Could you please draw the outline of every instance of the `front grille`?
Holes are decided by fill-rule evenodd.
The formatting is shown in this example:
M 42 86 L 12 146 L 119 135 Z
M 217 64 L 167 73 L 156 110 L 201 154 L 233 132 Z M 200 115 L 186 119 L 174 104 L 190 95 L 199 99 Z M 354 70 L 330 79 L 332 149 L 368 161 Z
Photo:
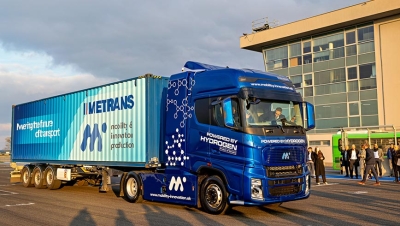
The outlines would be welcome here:
M 268 183 L 269 187 L 276 185 L 295 184 L 293 183 L 303 183 L 304 179 L 302 176 L 301 178 L 297 178 L 283 179 L 268 180 Z
M 302 191 L 302 186 L 300 185 L 291 185 L 289 186 L 270 187 L 269 190 L 269 194 L 272 196 L 283 196 L 288 195 L 297 194 Z
M 303 167 L 300 165 L 291 165 L 289 166 L 274 166 L 266 167 L 267 175 L 268 177 L 272 178 L 287 177 L 298 176 L 303 174 Z
M 271 147 L 273 148 L 268 147 L 263 150 L 263 160 L 264 158 L 266 164 L 269 165 L 269 164 L 284 163 L 288 164 L 289 163 L 303 163 L 305 160 L 305 152 L 303 148 L 297 147 L 299 148 L 289 147 Z

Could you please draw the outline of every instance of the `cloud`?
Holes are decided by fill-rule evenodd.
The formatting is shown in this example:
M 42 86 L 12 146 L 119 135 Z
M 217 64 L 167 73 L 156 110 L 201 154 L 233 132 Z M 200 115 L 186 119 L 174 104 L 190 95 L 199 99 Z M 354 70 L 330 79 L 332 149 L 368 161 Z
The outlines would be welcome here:
M 236 1 L 210 1 L 177 0 L 173 2 L 157 1 L 53 1 L 37 1 L 29 2 L 11 1 L 2 6 L 0 10 L 0 19 L 7 22 L 0 23 L 1 38 L 7 49 L 42 51 L 53 57 L 55 64 L 70 64 L 77 65 L 83 72 L 105 77 L 111 76 L 122 79 L 150 72 L 161 75 L 169 75 L 178 71 L 187 60 L 194 60 L 234 67 L 249 67 L 257 69 L 264 69 L 261 54 L 239 49 L 239 37 L 242 33 L 251 31 L 251 21 L 268 16 L 270 20 L 278 19 L 283 24 L 362 1 L 357 0 L 341 1 L 303 0 L 270 1 L 258 0 L 250 2 Z
M 37 74 L 31 68 L 24 65 L 16 64 L 0 64 L 0 90 L 3 92 L 0 96 L 0 121 L 0 150 L 5 146 L 4 138 L 11 135 L 12 105 L 23 103 L 61 94 L 75 91 L 116 81 L 116 78 L 98 78 L 90 74 L 76 74 L 67 76 L 57 74 L 56 72 L 50 69 L 45 70 L 41 67 L 39 71 L 44 72 Z
M 252 20 L 268 17 L 270 21 L 278 20 L 280 25 L 358 3 L 365 0 L 331 1 L 319 0 L 257 0 L 251 1 L 227 0 L 215 1 L 211 0 L 139 1 L 122 0 L 118 1 L 75 0 L 65 1 L 60 0 L 48 1 L 39 0 L 33 1 L 12 0 L 3 2 L 0 8 L 0 39 L 6 55 L 0 55 L 0 108 L 0 123 L 8 123 L 11 118 L 11 105 L 94 86 L 112 81 L 134 77 L 148 73 L 166 76 L 179 72 L 186 61 L 191 60 L 234 68 L 251 68 L 264 70 L 262 54 L 239 49 L 239 38 L 242 33 L 250 33 Z M 10 53 L 20 53 L 10 57 Z M 45 64 L 39 60 L 46 58 Z M 15 62 L 22 56 L 22 61 Z

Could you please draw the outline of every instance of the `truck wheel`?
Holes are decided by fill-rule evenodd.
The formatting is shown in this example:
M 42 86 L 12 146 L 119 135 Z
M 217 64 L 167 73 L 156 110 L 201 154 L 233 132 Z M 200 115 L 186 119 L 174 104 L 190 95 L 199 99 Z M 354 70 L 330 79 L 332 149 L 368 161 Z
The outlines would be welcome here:
M 32 172 L 32 170 L 33 166 L 29 165 L 25 165 L 21 171 L 21 180 L 24 187 L 29 187 L 33 186 L 32 181 L 32 176 L 31 178 Z
M 223 214 L 227 212 L 230 208 L 230 207 L 227 201 L 227 193 L 224 184 L 221 179 L 217 176 L 210 176 L 203 181 L 200 192 L 200 199 L 202 206 L 207 213 L 214 214 Z
M 49 166 L 45 169 L 44 174 L 44 178 L 46 182 L 47 188 L 51 190 L 57 189 L 60 188 L 61 184 L 61 180 L 57 180 L 56 178 L 56 174 L 57 168 L 52 166 Z
M 33 169 L 32 174 L 32 178 L 34 186 L 39 189 L 44 188 L 46 187 L 44 179 L 44 166 L 37 166 Z
M 124 191 L 124 198 L 129 202 L 134 203 L 138 203 L 143 201 L 142 194 L 142 183 L 140 177 L 134 172 L 129 172 L 126 176 L 124 183 L 123 189 Z

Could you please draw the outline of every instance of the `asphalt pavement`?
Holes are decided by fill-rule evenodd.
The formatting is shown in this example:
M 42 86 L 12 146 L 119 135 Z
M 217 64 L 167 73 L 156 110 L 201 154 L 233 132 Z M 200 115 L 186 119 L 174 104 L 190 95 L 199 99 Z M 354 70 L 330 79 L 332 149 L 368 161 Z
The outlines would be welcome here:
M 57 190 L 26 188 L 19 183 L 13 184 L 9 183 L 10 167 L 6 160 L 0 157 L 0 225 L 138 225 L 254 225 L 399 225 L 400 219 L 400 185 L 392 182 L 392 178 L 381 178 L 382 186 L 373 186 L 374 180 L 369 180 L 365 186 L 358 185 L 356 179 L 351 180 L 344 177 L 336 171 L 332 172 L 327 169 L 327 175 L 328 185 L 317 185 L 313 179 L 310 199 L 284 203 L 280 206 L 274 205 L 259 207 L 236 207 L 227 215 L 210 215 L 198 209 L 185 206 L 152 202 L 147 201 L 135 204 L 129 203 L 119 196 L 119 185 L 112 186 L 112 191 L 105 193 L 98 193 L 98 187 L 86 186 L 64 186 Z

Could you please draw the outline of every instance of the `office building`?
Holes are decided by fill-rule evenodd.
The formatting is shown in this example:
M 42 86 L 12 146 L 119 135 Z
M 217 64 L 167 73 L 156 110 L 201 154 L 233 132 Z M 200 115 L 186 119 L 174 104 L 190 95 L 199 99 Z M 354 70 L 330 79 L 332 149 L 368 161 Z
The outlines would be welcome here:
M 303 96 L 304 100 L 314 104 L 316 116 L 316 128 L 309 136 L 324 137 L 320 139 L 320 146 L 329 141 L 328 137 L 342 127 L 354 127 L 386 125 L 400 125 L 400 0 L 372 0 L 344 8 L 272 28 L 267 24 L 259 28 L 253 29 L 253 33 L 244 35 L 240 39 L 240 48 L 262 53 L 266 71 L 287 76 L 291 79 L 297 89 Z

